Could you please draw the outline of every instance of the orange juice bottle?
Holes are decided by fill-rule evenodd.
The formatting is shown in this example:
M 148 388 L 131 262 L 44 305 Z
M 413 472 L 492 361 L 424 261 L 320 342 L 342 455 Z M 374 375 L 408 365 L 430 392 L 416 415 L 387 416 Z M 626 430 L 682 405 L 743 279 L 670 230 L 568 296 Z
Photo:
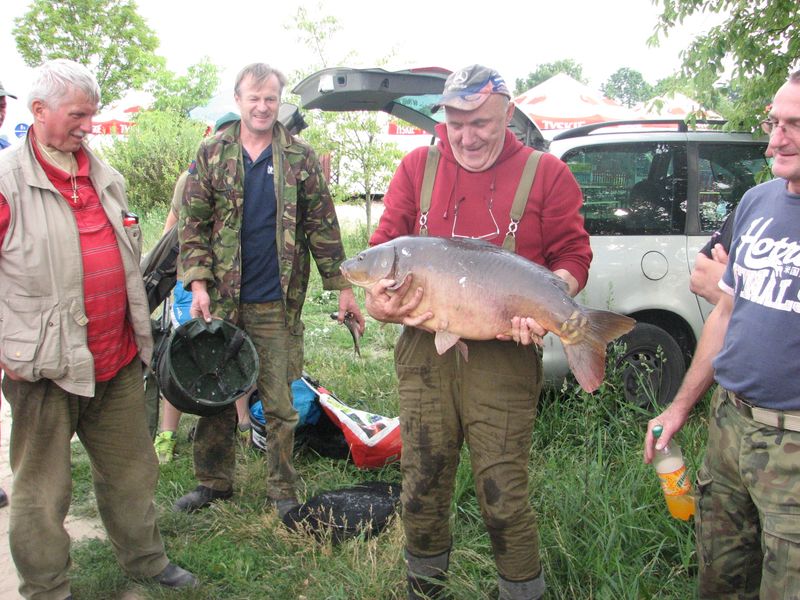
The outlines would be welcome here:
M 688 473 L 685 466 L 680 448 L 676 443 L 672 442 L 656 453 L 653 459 L 653 464 L 660 480 L 662 489 L 668 509 L 673 517 L 682 520 L 687 520 L 695 514 L 695 504 Z M 656 440 L 662 433 L 664 428 L 660 425 L 655 425 L 652 432 Z

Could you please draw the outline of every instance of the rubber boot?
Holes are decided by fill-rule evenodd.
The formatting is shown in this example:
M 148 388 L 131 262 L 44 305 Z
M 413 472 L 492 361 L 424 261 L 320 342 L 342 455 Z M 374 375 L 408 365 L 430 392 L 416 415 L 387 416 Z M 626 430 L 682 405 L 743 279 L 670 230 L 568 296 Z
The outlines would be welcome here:
M 408 594 L 408 600 L 442 600 L 446 598 L 444 585 L 449 564 L 449 551 L 432 557 L 416 557 L 405 549 L 405 558 L 407 566 Z
M 542 598 L 545 590 L 545 583 L 543 573 L 540 573 L 540 575 L 530 580 L 515 582 L 507 580 L 498 575 L 498 583 L 499 591 L 498 600 L 538 600 Z

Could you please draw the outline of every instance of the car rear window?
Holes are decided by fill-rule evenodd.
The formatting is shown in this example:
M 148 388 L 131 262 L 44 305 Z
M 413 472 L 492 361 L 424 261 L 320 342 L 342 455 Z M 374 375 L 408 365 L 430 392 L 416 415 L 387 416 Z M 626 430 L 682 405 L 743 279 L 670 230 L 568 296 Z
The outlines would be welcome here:
M 771 177 L 768 161 L 765 157 L 766 144 L 744 144 L 700 143 L 698 147 L 699 203 L 700 226 L 702 231 L 709 233 L 719 229 L 727 216 L 736 206 L 745 192 L 758 183 Z
M 562 157 L 575 176 L 583 191 L 585 227 L 590 235 L 662 235 L 683 233 L 686 219 L 687 169 L 685 143 L 632 142 L 615 144 L 593 145 L 572 149 Z

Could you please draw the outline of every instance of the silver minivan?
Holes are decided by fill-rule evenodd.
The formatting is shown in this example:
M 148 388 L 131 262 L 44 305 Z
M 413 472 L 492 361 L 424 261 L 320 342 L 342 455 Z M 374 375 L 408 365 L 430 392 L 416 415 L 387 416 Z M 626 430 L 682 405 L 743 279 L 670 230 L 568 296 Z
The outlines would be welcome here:
M 583 305 L 617 311 L 637 319 L 636 328 L 621 340 L 627 349 L 619 360 L 627 400 L 638 403 L 667 402 L 675 395 L 694 351 L 710 305 L 689 291 L 689 279 L 695 256 L 748 189 L 769 170 L 765 155 L 767 140 L 744 133 L 723 132 L 714 124 L 702 124 L 691 130 L 684 121 L 668 120 L 597 124 L 561 132 L 548 141 L 529 118 L 517 108 L 510 127 L 524 144 L 553 153 L 568 164 L 583 191 L 585 226 L 590 235 L 594 255 L 586 288 L 577 297 Z M 430 107 L 441 93 L 448 71 L 436 68 L 390 72 L 380 69 L 328 68 L 306 78 L 293 89 L 305 109 L 384 111 L 432 134 L 436 123 L 443 119 L 442 111 L 432 115 Z M 544 353 L 545 373 L 549 381 L 557 384 L 570 374 L 562 347 L 556 336 L 546 336 Z

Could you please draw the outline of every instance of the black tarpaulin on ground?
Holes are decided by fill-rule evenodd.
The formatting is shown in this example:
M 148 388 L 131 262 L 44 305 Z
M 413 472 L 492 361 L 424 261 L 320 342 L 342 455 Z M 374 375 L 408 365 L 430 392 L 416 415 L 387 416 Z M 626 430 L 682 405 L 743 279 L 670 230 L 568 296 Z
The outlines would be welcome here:
M 366 538 L 381 532 L 396 512 L 399 504 L 400 485 L 379 481 L 360 483 L 351 487 L 321 492 L 288 512 L 283 518 L 283 523 L 289 528 L 307 532 L 322 541 L 329 538 L 335 544 L 362 534 Z

